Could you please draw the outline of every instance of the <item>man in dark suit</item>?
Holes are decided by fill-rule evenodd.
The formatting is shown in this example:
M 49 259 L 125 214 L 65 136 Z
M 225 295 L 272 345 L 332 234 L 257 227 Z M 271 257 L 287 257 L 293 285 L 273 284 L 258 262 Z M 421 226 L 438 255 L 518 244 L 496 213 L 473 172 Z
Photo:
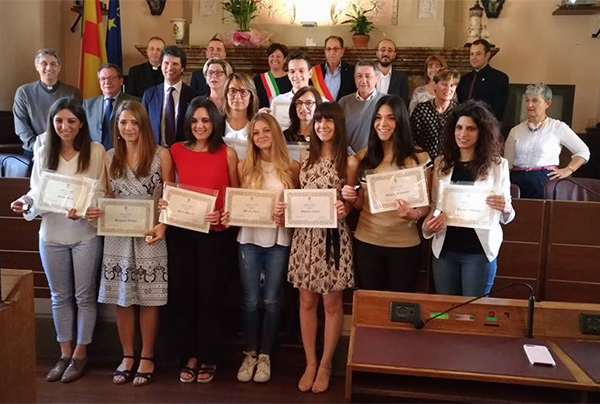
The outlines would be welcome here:
M 329 36 L 325 41 L 325 51 L 326 63 L 314 66 L 311 70 L 311 75 L 312 85 L 320 92 L 324 99 L 331 101 L 338 101 L 344 96 L 356 92 L 357 90 L 354 79 L 354 66 L 341 61 L 344 54 L 344 43 L 342 38 L 337 36 Z
M 120 103 L 129 100 L 138 100 L 138 98 L 122 92 L 123 82 L 123 75 L 120 67 L 116 64 L 106 63 L 101 66 L 98 71 L 98 77 L 100 84 L 102 95 L 83 100 L 83 106 L 85 110 L 88 123 L 91 140 L 103 144 L 106 150 L 113 148 L 113 133 L 115 113 Z
M 184 141 L 184 118 L 188 105 L 199 94 L 182 81 L 183 72 L 186 65 L 186 54 L 176 46 L 166 46 L 161 53 L 161 68 L 165 79 L 164 83 L 146 90 L 142 99 L 142 103 L 147 110 L 156 143 L 167 148 L 177 141 Z
M 127 80 L 126 91 L 128 94 L 141 98 L 145 90 L 149 88 L 157 85 L 163 82 L 164 80 L 160 67 L 160 57 L 162 49 L 165 47 L 165 43 L 163 39 L 159 37 L 153 37 L 148 41 L 147 50 L 148 61 L 139 65 L 134 66 L 130 68 Z
M 206 47 L 205 54 L 207 60 L 213 58 L 226 59 L 226 51 L 225 46 L 222 40 L 218 38 L 214 37 L 208 43 Z M 210 89 L 207 83 L 203 73 L 203 69 L 200 69 L 193 72 L 191 78 L 190 86 L 200 94 L 198 95 L 210 95 Z
M 463 76 L 460 81 L 457 90 L 458 101 L 461 103 L 471 99 L 480 100 L 486 102 L 498 120 L 502 121 L 504 114 L 508 97 L 509 83 L 509 77 L 503 72 L 493 68 L 488 64 L 491 57 L 491 46 L 487 40 L 480 39 L 473 42 L 470 48 L 470 62 L 473 68 L 473 71 Z
M 400 96 L 408 107 L 409 103 L 408 94 L 408 79 L 406 73 L 393 69 L 392 64 L 396 57 L 396 45 L 391 39 L 382 39 L 377 46 L 376 56 L 378 61 L 378 66 L 379 80 L 377 84 L 377 89 L 380 93 L 392 95 L 394 94 Z

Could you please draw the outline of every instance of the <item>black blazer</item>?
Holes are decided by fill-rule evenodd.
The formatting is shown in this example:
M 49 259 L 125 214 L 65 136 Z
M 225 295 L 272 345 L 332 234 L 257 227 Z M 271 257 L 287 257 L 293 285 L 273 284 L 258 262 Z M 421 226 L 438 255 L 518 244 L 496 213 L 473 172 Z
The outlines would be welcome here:
M 341 82 L 339 91 L 335 101 L 339 101 L 343 96 L 353 93 L 357 91 L 354 78 L 354 66 L 341 61 Z M 324 76 L 326 71 L 325 68 L 326 63 L 322 63 L 321 66 Z
M 198 94 L 202 96 L 206 96 L 210 94 L 210 89 L 203 74 L 202 68 L 201 70 L 196 70 L 192 72 L 191 80 L 190 83 L 190 87 L 194 89 Z
M 509 78 L 504 72 L 494 69 L 488 64 L 478 72 L 475 85 L 473 91 L 473 99 L 483 101 L 487 103 L 498 120 L 502 121 L 504 114 L 508 97 L 509 85 Z M 459 103 L 464 102 L 468 100 L 469 89 L 476 70 L 474 70 L 462 77 L 456 91 Z
M 390 84 L 388 90 L 387 94 L 392 95 L 397 95 L 401 97 L 405 104 L 408 109 L 409 102 L 408 92 L 408 79 L 407 75 L 403 72 L 396 70 L 392 69 Z
M 160 145 L 161 125 L 164 97 L 164 83 L 150 88 L 143 94 L 142 103 L 148 112 L 151 125 L 156 143 Z M 198 94 L 196 91 L 184 83 L 182 85 L 177 114 L 177 122 L 176 141 L 181 141 L 185 140 L 184 133 L 184 117 L 189 104 Z
M 126 87 L 126 93 L 137 97 L 141 98 L 145 90 L 151 87 L 153 87 L 163 82 L 164 78 L 160 67 L 156 70 L 154 70 L 149 62 L 145 62 L 145 63 L 131 67 L 127 78 Z

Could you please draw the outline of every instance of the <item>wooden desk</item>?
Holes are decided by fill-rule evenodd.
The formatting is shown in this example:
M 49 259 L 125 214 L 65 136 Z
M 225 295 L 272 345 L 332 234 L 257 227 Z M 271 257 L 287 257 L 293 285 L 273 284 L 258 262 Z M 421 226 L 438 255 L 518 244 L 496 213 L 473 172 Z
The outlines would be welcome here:
M 2 279 L 2 298 L 4 302 L 0 309 L 0 403 L 27 402 L 36 402 L 36 372 L 35 327 L 33 295 L 33 276 L 32 271 L 3 269 L 1 273 Z
M 527 301 L 506 299 L 483 299 L 450 313 L 449 319 L 432 320 L 424 329 L 416 330 L 412 324 L 390 322 L 389 315 L 391 301 L 419 303 L 423 319 L 467 300 L 463 297 L 367 291 L 356 291 L 354 295 L 353 317 L 346 377 L 346 401 L 351 402 L 354 395 L 372 395 L 441 401 L 468 402 L 583 402 L 589 401 L 589 393 L 600 394 L 600 363 L 596 360 L 600 354 L 600 336 L 580 334 L 578 326 L 579 312 L 600 312 L 600 305 L 559 303 L 549 302 L 536 304 L 533 339 L 524 339 L 527 305 Z M 524 343 L 547 345 L 557 363 L 556 367 L 530 366 L 522 347 Z M 458 319 L 455 314 L 463 315 Z

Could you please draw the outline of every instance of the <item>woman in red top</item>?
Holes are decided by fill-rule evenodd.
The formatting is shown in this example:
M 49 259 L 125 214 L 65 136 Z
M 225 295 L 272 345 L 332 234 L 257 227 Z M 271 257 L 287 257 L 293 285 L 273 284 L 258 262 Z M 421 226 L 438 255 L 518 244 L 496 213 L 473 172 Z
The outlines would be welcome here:
M 206 220 L 212 224 L 210 232 L 206 234 L 171 226 L 167 234 L 169 266 L 174 270 L 170 273 L 169 294 L 170 319 L 174 321 L 175 340 L 183 366 L 180 372 L 180 381 L 184 383 L 192 382 L 207 383 L 212 381 L 220 355 L 220 344 L 222 340 L 222 325 L 224 298 L 229 277 L 237 266 L 236 230 L 218 225 L 223 205 L 226 187 L 238 187 L 237 165 L 238 159 L 235 150 L 222 143 L 223 122 L 214 103 L 206 98 L 196 98 L 191 103 L 186 113 L 184 127 L 186 141 L 175 143 L 170 149 L 180 184 L 219 191 L 214 211 L 206 215 Z

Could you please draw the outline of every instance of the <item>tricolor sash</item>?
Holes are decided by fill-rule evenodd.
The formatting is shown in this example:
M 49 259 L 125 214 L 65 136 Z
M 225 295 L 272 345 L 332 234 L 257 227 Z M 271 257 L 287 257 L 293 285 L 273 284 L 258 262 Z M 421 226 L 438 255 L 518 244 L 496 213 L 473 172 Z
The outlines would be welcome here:
M 280 94 L 280 91 L 278 85 L 274 76 L 270 71 L 260 74 L 260 77 L 267 94 L 268 99 L 270 104 L 273 98 L 274 98 Z
M 326 85 L 322 65 L 319 64 L 311 68 L 311 76 L 312 84 L 317 90 L 321 95 L 322 97 L 326 99 L 330 102 L 334 102 L 335 100 Z

